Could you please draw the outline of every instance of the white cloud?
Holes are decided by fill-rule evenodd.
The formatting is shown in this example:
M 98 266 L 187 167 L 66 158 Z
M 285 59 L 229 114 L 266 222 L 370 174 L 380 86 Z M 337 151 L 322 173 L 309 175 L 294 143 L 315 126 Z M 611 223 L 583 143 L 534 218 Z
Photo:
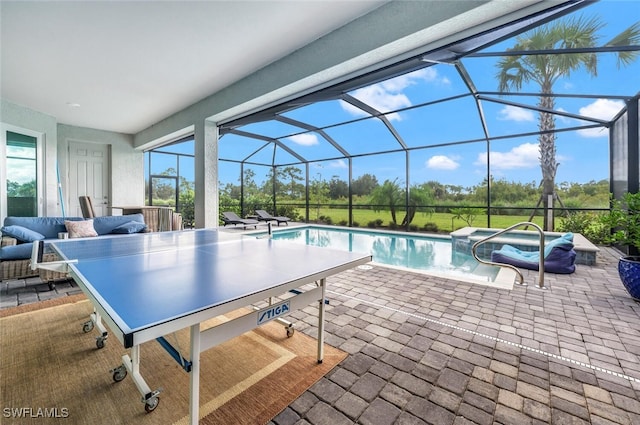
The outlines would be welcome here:
M 527 168 L 533 168 L 539 166 L 539 155 L 538 144 L 532 143 L 525 143 L 511 149 L 509 152 L 498 152 L 492 151 L 490 154 L 491 164 L 491 168 L 495 170 L 505 170 Z M 486 166 L 487 161 L 487 157 L 486 153 L 480 153 L 474 165 L 479 165 Z
M 605 120 L 611 120 L 624 106 L 624 102 L 620 101 L 605 99 L 597 99 L 596 101 L 586 106 L 579 109 L 579 114 L 583 116 Z M 581 136 L 589 138 L 603 137 L 607 137 L 609 133 L 606 128 L 593 128 L 595 129 L 579 130 L 578 132 Z
M 457 158 L 448 157 L 444 155 L 436 155 L 426 160 L 426 167 L 431 169 L 444 170 L 454 170 L 459 168 L 460 164 L 457 160 Z
M 356 90 L 353 94 L 354 97 L 381 112 L 385 112 L 411 106 L 411 102 L 407 96 L 401 93 L 395 93 L 390 91 L 381 84 L 376 84 Z M 349 113 L 356 116 L 363 116 L 367 115 L 364 111 L 346 102 L 341 102 L 343 108 Z M 386 116 L 390 120 L 401 120 L 400 114 L 390 114 Z
M 318 140 L 317 135 L 309 133 L 303 133 L 305 134 L 300 134 L 288 137 L 287 139 L 291 140 L 294 143 L 303 146 L 311 146 L 319 144 Z
M 533 111 L 510 105 L 506 105 L 504 108 L 499 111 L 497 119 L 499 120 L 503 120 L 521 122 L 531 122 L 535 120 L 535 116 Z
M 342 159 L 337 159 L 339 160 L 335 160 L 330 163 L 329 164 L 329 168 L 333 168 L 346 169 L 348 168 L 347 162 L 346 161 Z
M 381 112 L 387 112 L 411 106 L 412 104 L 410 100 L 403 92 L 407 87 L 417 84 L 421 81 L 449 86 L 450 82 L 447 78 L 439 76 L 436 69 L 431 67 L 422 69 L 375 84 L 355 90 L 351 95 L 361 101 Z M 366 116 L 366 113 L 350 104 L 342 101 L 341 104 L 342 108 L 349 113 L 356 116 Z M 390 114 L 386 116 L 391 121 L 395 120 L 398 121 L 402 119 L 400 114 Z

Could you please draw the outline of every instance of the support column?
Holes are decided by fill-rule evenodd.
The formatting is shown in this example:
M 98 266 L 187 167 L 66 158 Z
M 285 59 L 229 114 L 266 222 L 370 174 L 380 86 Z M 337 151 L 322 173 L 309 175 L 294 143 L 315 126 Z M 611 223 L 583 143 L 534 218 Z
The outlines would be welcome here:
M 218 197 L 219 199 L 218 184 L 218 129 L 216 123 L 205 120 L 195 125 L 195 202 L 195 228 L 209 228 L 218 227 L 219 216 Z

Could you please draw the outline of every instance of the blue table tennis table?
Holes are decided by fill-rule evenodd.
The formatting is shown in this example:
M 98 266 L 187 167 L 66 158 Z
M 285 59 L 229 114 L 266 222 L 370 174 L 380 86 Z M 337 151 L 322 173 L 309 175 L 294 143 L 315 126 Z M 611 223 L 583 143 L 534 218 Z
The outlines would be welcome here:
M 325 291 L 328 277 L 371 261 L 370 255 L 302 245 L 266 238 L 240 237 L 210 229 L 154 233 L 95 238 L 71 239 L 51 242 L 47 248 L 57 253 L 61 261 L 53 263 L 37 263 L 38 249 L 34 249 L 33 267 L 66 269 L 94 306 L 90 321 L 84 323 L 83 329 L 86 333 L 97 327 L 100 332 L 96 343 L 99 348 L 105 344 L 108 336 L 112 335 L 131 352 L 122 356 L 122 364 L 112 370 L 114 381 L 120 381 L 130 374 L 136 385 L 147 412 L 153 411 L 159 403 L 159 390 L 151 390 L 140 373 L 140 345 L 156 339 L 190 374 L 190 424 L 197 424 L 199 419 L 199 395 L 200 353 L 210 348 L 272 320 L 280 320 L 291 312 L 318 301 L 318 363 L 323 360 Z M 177 348 L 168 343 L 164 337 L 185 328 L 190 328 L 190 359 L 183 358 Z M 206 330 L 200 331 L 200 323 L 243 307 L 250 307 L 249 313 Z

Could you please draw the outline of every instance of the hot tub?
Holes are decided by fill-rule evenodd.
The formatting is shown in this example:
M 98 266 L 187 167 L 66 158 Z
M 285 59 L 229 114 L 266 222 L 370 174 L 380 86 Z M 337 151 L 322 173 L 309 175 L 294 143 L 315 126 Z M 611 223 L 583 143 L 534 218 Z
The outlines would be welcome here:
M 492 251 L 500 249 L 505 243 L 525 251 L 536 251 L 540 250 L 539 243 L 539 233 L 535 230 L 513 230 L 480 245 L 476 251 L 479 257 L 483 259 L 490 260 Z M 452 252 L 471 255 L 471 249 L 474 243 L 502 230 L 498 229 L 469 227 L 465 227 L 451 233 Z M 592 243 L 580 234 L 574 233 L 574 250 L 577 252 L 575 264 L 590 265 L 594 265 L 599 248 Z M 563 235 L 563 233 L 555 232 L 545 232 L 545 242 L 547 242 Z

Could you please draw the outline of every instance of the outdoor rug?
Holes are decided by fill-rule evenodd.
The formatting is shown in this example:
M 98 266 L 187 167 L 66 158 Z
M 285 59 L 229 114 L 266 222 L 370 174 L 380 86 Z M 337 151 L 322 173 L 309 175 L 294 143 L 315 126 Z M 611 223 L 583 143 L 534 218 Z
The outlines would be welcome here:
M 189 375 L 154 341 L 141 345 L 141 373 L 152 390 L 162 388 L 159 405 L 152 413 L 146 413 L 139 393 L 130 375 L 117 384 L 109 371 L 122 363 L 121 357 L 126 351 L 115 337 L 108 338 L 105 348 L 98 350 L 95 344 L 97 329 L 85 335 L 81 329 L 93 308 L 82 294 L 0 311 L 0 394 L 1 424 L 175 424 L 188 423 L 189 401 Z M 346 357 L 346 353 L 325 344 L 323 364 L 317 364 L 317 340 L 298 332 L 288 339 L 282 325 L 273 322 L 215 347 L 201 354 L 200 403 L 200 424 L 265 424 Z M 188 359 L 188 330 L 174 334 L 184 355 Z M 173 335 L 168 340 L 173 343 Z

